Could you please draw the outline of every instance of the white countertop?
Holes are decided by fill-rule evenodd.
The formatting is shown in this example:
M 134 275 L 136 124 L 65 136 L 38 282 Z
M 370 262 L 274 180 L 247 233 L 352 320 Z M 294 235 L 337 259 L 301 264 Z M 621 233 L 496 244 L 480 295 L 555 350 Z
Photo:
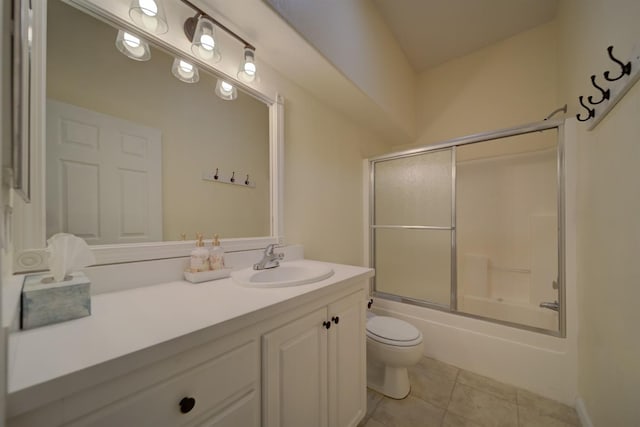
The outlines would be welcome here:
M 8 393 L 12 394 L 127 355 L 194 332 L 240 318 L 294 298 L 307 294 L 349 279 L 365 279 L 373 276 L 373 269 L 360 267 L 326 263 L 334 269 L 333 277 L 311 284 L 284 288 L 259 289 L 239 286 L 230 278 L 196 284 L 183 281 L 176 281 L 150 286 L 92 296 L 92 312 L 91 316 L 62 323 L 10 334 L 8 346 Z

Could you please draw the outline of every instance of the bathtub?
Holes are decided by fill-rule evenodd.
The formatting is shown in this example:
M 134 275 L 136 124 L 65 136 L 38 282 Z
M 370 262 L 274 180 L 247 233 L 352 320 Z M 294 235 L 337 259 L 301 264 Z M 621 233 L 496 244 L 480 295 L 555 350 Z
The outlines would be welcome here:
M 376 314 L 392 316 L 406 321 L 417 327 L 424 335 L 424 355 L 456 366 L 573 406 L 577 395 L 577 340 L 575 300 L 567 298 L 567 336 L 562 338 L 435 309 L 380 298 L 374 298 L 372 309 Z M 539 316 L 534 307 L 527 310 L 515 305 L 479 297 L 469 297 L 464 303 L 496 313 L 518 311 L 519 315 L 535 318 Z M 547 320 L 557 325 L 556 321 L 548 318 L 556 313 L 547 314 Z M 568 295 L 575 296 L 575 292 Z
M 541 308 L 536 305 L 523 302 L 500 298 L 493 298 L 470 295 L 458 295 L 458 311 L 484 317 L 531 326 L 537 328 L 548 330 L 558 330 L 558 313 L 548 309 Z

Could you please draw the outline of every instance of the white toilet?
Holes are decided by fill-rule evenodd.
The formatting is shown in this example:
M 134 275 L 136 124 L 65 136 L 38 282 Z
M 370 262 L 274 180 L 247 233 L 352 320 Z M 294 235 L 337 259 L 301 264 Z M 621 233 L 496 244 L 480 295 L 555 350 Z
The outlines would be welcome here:
M 420 331 L 412 325 L 404 321 L 390 317 L 376 315 L 368 311 L 366 332 L 367 336 L 367 386 L 372 389 L 392 398 L 401 399 L 407 396 L 410 391 L 410 386 L 407 368 L 416 364 L 423 355 L 423 337 Z

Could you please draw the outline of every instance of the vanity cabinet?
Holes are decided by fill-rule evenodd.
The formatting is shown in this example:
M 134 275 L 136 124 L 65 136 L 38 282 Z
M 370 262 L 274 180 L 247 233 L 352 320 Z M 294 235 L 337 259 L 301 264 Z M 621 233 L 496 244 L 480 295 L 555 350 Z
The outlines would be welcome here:
M 68 424 L 69 427 L 152 426 L 156 427 L 195 426 L 206 425 L 212 427 L 235 426 L 260 427 L 259 369 L 257 356 L 259 355 L 257 342 L 254 340 L 235 348 L 228 349 L 216 357 L 183 373 L 170 378 L 139 392 L 125 397 L 113 404 L 92 413 Z
M 264 427 L 345 427 L 356 426 L 366 411 L 365 321 L 364 294 L 361 290 L 263 335 L 263 373 Z
M 259 338 L 240 334 L 204 345 L 180 355 L 134 372 L 127 376 L 115 379 L 42 408 L 9 420 L 9 427 L 52 427 L 57 426 L 80 427 L 146 426 L 153 427 L 194 427 L 198 426 L 217 427 L 260 427 L 260 351 Z
M 117 374 L 111 374 L 108 363 L 72 373 L 70 377 L 52 380 L 27 394 L 9 395 L 9 427 L 110 427 L 114 426 L 159 427 L 260 427 L 356 427 L 366 412 L 366 361 L 365 312 L 367 281 L 358 278 L 275 304 L 229 321 L 114 360 L 113 365 L 127 368 Z M 247 291 L 234 285 L 231 289 L 246 297 Z M 150 360 L 152 353 L 168 355 Z M 90 384 L 75 387 L 78 382 Z

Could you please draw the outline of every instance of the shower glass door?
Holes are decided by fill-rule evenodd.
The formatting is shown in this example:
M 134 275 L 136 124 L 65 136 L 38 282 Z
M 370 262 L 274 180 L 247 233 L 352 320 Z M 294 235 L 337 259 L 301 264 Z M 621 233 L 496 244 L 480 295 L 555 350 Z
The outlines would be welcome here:
M 451 307 L 453 216 L 453 153 L 452 148 L 387 160 L 374 163 L 373 181 L 374 193 L 372 226 L 375 251 L 374 261 L 376 272 L 375 286 L 376 292 L 410 300 L 427 301 L 438 306 Z
M 394 153 L 370 159 L 370 260 L 377 273 L 373 279 L 374 295 L 558 336 L 565 336 L 564 297 L 564 242 L 562 238 L 563 208 L 563 151 L 561 122 L 542 122 L 537 124 L 464 137 L 435 146 Z
M 482 317 L 553 331 L 558 331 L 558 311 L 540 307 L 540 303 L 558 301 L 558 158 L 557 129 L 543 131 L 457 147 L 456 175 L 457 257 L 457 297 L 458 311 Z

